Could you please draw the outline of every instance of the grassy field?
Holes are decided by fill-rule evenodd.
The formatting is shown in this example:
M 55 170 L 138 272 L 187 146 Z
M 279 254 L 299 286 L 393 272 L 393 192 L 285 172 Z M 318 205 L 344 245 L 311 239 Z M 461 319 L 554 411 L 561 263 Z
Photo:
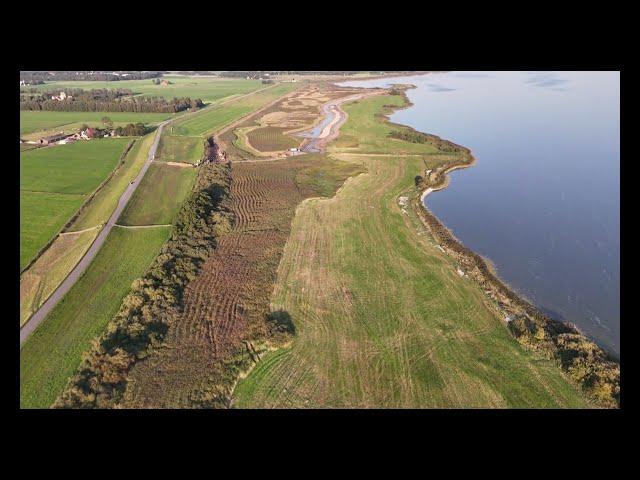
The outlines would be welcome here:
M 27 134 L 39 131 L 49 131 L 49 135 L 52 129 L 66 131 L 75 131 L 84 123 L 93 126 L 101 126 L 101 119 L 105 116 L 109 117 L 115 124 L 125 125 L 129 123 L 137 123 L 139 122 L 147 124 L 156 123 L 173 116 L 173 114 L 167 113 L 143 113 L 121 112 L 68 112 L 46 111 L 20 111 L 20 135 Z M 43 132 L 44 136 L 48 132 Z
M 437 149 L 431 145 L 406 142 L 401 140 L 388 137 L 389 133 L 395 130 L 403 130 L 401 127 L 382 122 L 376 117 L 376 113 L 382 111 L 384 105 L 400 106 L 403 102 L 402 97 L 376 96 L 347 107 L 350 116 L 348 122 L 343 125 L 339 137 L 332 147 L 333 152 L 381 153 L 412 154 L 437 153 Z
M 167 162 L 174 162 L 195 163 L 202 158 L 204 151 L 204 146 L 203 139 L 198 137 L 163 135 L 161 138 L 155 160 Z
M 191 191 L 197 174 L 197 169 L 190 167 L 182 167 L 166 165 L 159 163 L 152 163 L 149 169 L 120 217 L 119 222 L 124 225 L 159 225 L 172 223 L 184 200 Z
M 115 167 L 125 146 L 131 141 L 127 138 L 110 138 L 87 141 L 79 141 L 75 143 L 66 145 L 60 145 L 21 152 L 20 157 L 20 190 L 31 191 L 80 194 L 87 194 L 96 189 L 99 185 Z
M 264 90 L 253 95 L 212 108 L 191 116 L 187 119 L 183 121 L 178 120 L 171 125 L 171 132 L 174 135 L 202 136 L 215 131 L 241 117 L 273 101 L 279 97 L 297 88 L 298 84 L 288 83 L 284 83 Z
M 69 219 L 81 206 L 85 199 L 85 195 L 75 195 L 52 193 L 26 192 L 20 192 L 20 269 L 22 270 L 63 226 Z
M 85 232 L 61 235 L 53 243 L 20 278 L 20 326 L 42 305 L 74 267 L 84 254 L 100 231 L 96 228 Z
M 151 133 L 139 139 L 138 139 L 125 158 L 124 162 L 118 169 L 108 183 L 100 190 L 74 222 L 69 229 L 71 232 L 93 227 L 106 222 L 116 208 L 118 200 L 131 180 L 136 177 L 147 158 L 148 152 L 153 142 L 155 133 Z
M 390 127 L 374 116 L 384 104 L 401 104 L 401 97 L 374 97 L 346 107 L 349 117 L 343 131 L 352 140 L 357 139 L 360 147 L 350 153 L 375 153 L 389 156 L 358 156 L 336 153 L 344 149 L 339 140 L 332 149 L 334 157 L 365 167 L 367 172 L 348 180 L 333 199 L 307 199 L 298 209 L 279 269 L 271 309 L 290 314 L 297 332 L 290 348 L 267 354 L 235 391 L 235 407 L 400 407 L 432 407 L 449 408 L 472 407 L 585 407 L 585 402 L 577 387 L 567 380 L 556 365 L 524 350 L 509 333 L 502 320 L 486 307 L 484 294 L 475 283 L 458 275 L 453 261 L 439 251 L 412 211 L 403 211 L 398 197 L 414 193 L 414 176 L 441 162 L 431 146 L 385 139 Z M 397 156 L 398 152 L 424 154 L 420 156 Z
M 85 273 L 22 347 L 20 354 L 20 402 L 22 408 L 48 408 L 56 398 L 81 361 L 81 354 L 89 348 L 91 340 L 101 333 L 109 320 L 114 316 L 133 281 L 144 273 L 169 235 L 170 228 L 129 229 L 116 227 L 112 231 L 103 247 Z
M 253 147 L 262 152 L 269 152 L 287 150 L 291 148 L 297 147 L 301 144 L 302 139 L 284 135 L 283 132 L 287 130 L 286 128 L 270 127 L 264 127 L 251 130 L 247 134 L 248 141 Z
M 94 191 L 115 167 L 123 150 L 130 139 L 105 139 L 26 151 L 20 153 L 20 269 L 24 268 L 82 205 L 87 195 Z
M 114 89 L 119 88 L 130 89 L 136 94 L 147 96 L 159 96 L 169 99 L 176 97 L 183 97 L 200 98 L 206 103 L 215 101 L 229 96 L 247 93 L 262 87 L 261 81 L 257 80 L 235 79 L 223 79 L 192 76 L 192 77 L 171 76 L 166 78 L 172 83 L 168 86 L 154 85 L 152 79 L 140 80 L 125 80 L 112 82 L 102 81 L 72 81 L 48 82 L 43 85 L 34 86 L 29 88 L 37 88 L 41 90 L 52 90 L 68 88 L 97 89 Z

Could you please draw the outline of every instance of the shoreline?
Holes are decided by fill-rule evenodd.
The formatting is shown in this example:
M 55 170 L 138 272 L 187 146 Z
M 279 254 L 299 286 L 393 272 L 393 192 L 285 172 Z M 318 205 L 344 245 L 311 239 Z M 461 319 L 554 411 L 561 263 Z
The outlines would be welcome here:
M 449 172 L 473 166 L 476 160 L 470 149 L 432 134 L 424 134 L 438 142 L 451 147 L 462 154 L 459 160 L 434 171 L 428 171 L 427 177 L 416 182 L 415 193 L 410 201 L 412 208 L 435 241 L 438 248 L 458 262 L 458 269 L 463 268 L 464 277 L 468 277 L 480 285 L 488 299 L 492 309 L 503 321 L 516 340 L 527 349 L 541 353 L 547 358 L 556 360 L 563 371 L 582 388 L 583 393 L 596 405 L 606 408 L 620 408 L 620 363 L 608 352 L 598 345 L 572 323 L 554 319 L 543 313 L 539 308 L 517 293 L 489 267 L 486 260 L 465 246 L 423 203 L 429 194 L 446 188 L 450 183 Z M 404 98 L 405 102 L 403 106 L 385 109 L 381 114 L 387 123 L 418 133 L 424 133 L 406 125 L 396 124 L 390 120 L 388 113 L 413 106 L 405 91 L 416 86 L 394 84 L 386 91 L 397 90 Z

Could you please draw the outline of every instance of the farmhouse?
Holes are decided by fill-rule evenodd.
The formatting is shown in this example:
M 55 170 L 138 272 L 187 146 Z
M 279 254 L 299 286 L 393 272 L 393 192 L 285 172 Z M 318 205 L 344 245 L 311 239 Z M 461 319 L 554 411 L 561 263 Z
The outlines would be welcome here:
M 80 137 L 83 139 L 87 140 L 93 138 L 94 138 L 95 134 L 96 133 L 94 128 L 88 127 L 87 129 L 81 132 Z
M 40 144 L 45 145 L 54 144 L 52 143 L 58 142 L 65 139 L 70 135 L 63 132 L 60 132 L 60 133 L 49 136 L 42 137 L 39 142 Z
M 52 100 L 63 101 L 67 99 L 72 99 L 72 96 L 68 96 L 63 90 L 58 96 L 52 96 L 51 98 Z

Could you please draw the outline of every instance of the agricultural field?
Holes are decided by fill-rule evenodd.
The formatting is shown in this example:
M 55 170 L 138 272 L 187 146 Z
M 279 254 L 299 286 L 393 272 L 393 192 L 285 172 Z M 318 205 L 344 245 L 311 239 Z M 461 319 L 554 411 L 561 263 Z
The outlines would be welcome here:
M 204 143 L 202 137 L 175 136 L 165 134 L 161 137 L 155 160 L 165 162 L 171 162 L 196 163 L 202 158 L 204 151 Z
M 20 115 L 20 135 L 26 138 L 32 138 L 43 136 L 61 131 L 68 132 L 76 132 L 85 123 L 90 126 L 102 126 L 101 119 L 106 116 L 113 121 L 115 126 L 131 123 L 138 123 L 151 124 L 158 123 L 173 116 L 171 113 L 146 113 L 124 112 L 69 112 L 47 111 L 29 111 L 21 110 Z M 29 135 L 35 132 L 38 134 Z
M 125 147 L 132 140 L 127 138 L 110 138 L 87 141 L 79 141 L 72 144 L 49 147 L 20 153 L 20 190 L 25 191 L 52 192 L 60 193 L 85 194 L 92 192 L 106 177 L 115 167 Z
M 197 175 L 197 169 L 187 165 L 183 167 L 154 162 L 152 163 L 133 196 L 128 203 L 119 220 L 121 225 L 155 225 L 172 224 L 184 200 L 190 193 Z
M 276 85 L 250 96 L 215 107 L 215 106 L 200 113 L 195 114 L 184 120 L 178 120 L 172 124 L 170 130 L 172 135 L 201 136 L 214 132 L 237 119 L 275 100 L 279 97 L 298 88 L 298 85 L 293 83 L 285 83 Z
M 120 165 L 108 183 L 95 195 L 91 201 L 69 228 L 68 231 L 77 231 L 101 225 L 107 221 L 115 209 L 119 199 L 131 180 L 136 177 L 147 159 L 148 153 L 154 139 L 155 131 L 143 137 L 138 139 L 124 158 L 124 163 Z
M 63 234 L 59 236 L 45 252 L 37 259 L 33 265 L 20 276 L 20 325 L 22 326 L 28 319 L 56 289 L 86 252 L 100 231 L 97 227 L 83 232 Z
M 151 263 L 170 234 L 170 227 L 161 227 L 138 229 L 114 227 L 104 245 L 85 273 L 23 345 L 20 354 L 20 398 L 21 408 L 48 408 L 60 393 L 80 363 L 82 353 L 89 348 L 91 340 L 100 334 L 117 311 L 125 295 L 129 292 L 132 282 L 142 275 Z
M 232 96 L 244 94 L 258 89 L 263 86 L 260 80 L 233 79 L 222 79 L 209 77 L 191 76 L 171 76 L 166 78 L 172 83 L 167 86 L 153 84 L 152 79 L 138 80 L 104 81 L 70 81 L 48 82 L 43 85 L 31 86 L 27 88 L 37 88 L 41 90 L 52 90 L 70 88 L 81 88 L 86 90 L 95 89 L 130 89 L 136 94 L 144 96 L 157 96 L 169 99 L 180 97 L 200 98 L 203 102 L 208 103 Z
M 286 150 L 293 148 L 297 148 L 303 139 L 286 135 L 282 133 L 288 129 L 280 127 L 263 127 L 249 131 L 246 135 L 250 145 L 256 149 L 263 152 L 270 152 Z
M 65 224 L 82 205 L 86 198 L 82 195 L 33 192 L 20 192 L 20 270 L 24 269 L 38 253 Z
M 105 223 L 117 205 L 118 200 L 131 179 L 136 176 L 147 157 L 154 135 L 153 133 L 138 139 L 107 184 L 91 199 L 65 233 L 57 237 L 39 259 L 28 269 L 21 274 L 20 283 L 20 319 L 21 325 L 35 312 L 71 271 L 84 254 L 97 235 L 102 224 Z
M 20 240 L 21 246 L 20 265 L 23 269 L 49 241 L 67 222 L 85 201 L 86 197 L 96 189 L 107 177 L 117 164 L 124 149 L 131 139 L 103 139 L 24 151 L 20 153 Z
M 384 96 L 358 101 L 345 107 L 349 117 L 343 133 L 359 143 L 345 155 L 339 139 L 329 150 L 333 157 L 363 169 L 366 173 L 350 178 L 332 199 L 308 198 L 297 210 L 279 268 L 270 310 L 290 317 L 296 329 L 291 346 L 266 354 L 247 377 L 235 388 L 234 405 L 239 408 L 358 408 L 563 407 L 586 407 L 585 400 L 578 388 L 566 378 L 556 364 L 521 348 L 498 316 L 485 303 L 484 293 L 477 284 L 458 275 L 453 260 L 441 253 L 413 212 L 399 206 L 399 197 L 415 194 L 414 176 L 443 162 L 434 146 L 385 139 L 390 126 L 375 116 L 387 104 L 402 105 L 402 98 Z
M 265 321 L 276 271 L 297 205 L 305 198 L 333 193 L 345 177 L 360 172 L 359 166 L 328 159 L 322 155 L 309 155 L 303 160 L 296 157 L 272 162 L 232 163 L 232 180 L 230 196 L 225 205 L 236 217 L 232 229 L 219 237 L 217 248 L 203 265 L 200 274 L 185 288 L 183 313 L 170 328 L 165 339 L 166 348 L 158 349 L 143 362 L 137 363 L 130 373 L 122 407 L 164 407 L 185 408 L 223 406 L 222 392 L 229 390 L 244 362 L 250 362 L 243 340 L 250 341 L 266 329 Z

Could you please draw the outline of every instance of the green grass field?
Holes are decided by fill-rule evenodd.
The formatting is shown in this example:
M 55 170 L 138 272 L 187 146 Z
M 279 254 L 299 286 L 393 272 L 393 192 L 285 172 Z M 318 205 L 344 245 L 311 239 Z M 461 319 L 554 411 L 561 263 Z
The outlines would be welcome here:
M 20 269 L 24 268 L 63 226 L 83 204 L 88 194 L 94 191 L 116 166 L 123 150 L 131 139 L 105 139 L 24 151 L 20 153 Z
M 20 157 L 20 190 L 31 191 L 82 194 L 87 194 L 95 190 L 99 185 L 115 167 L 125 146 L 131 141 L 127 138 L 109 138 L 86 141 L 79 141 L 75 143 L 66 145 L 60 145 L 21 152 Z
M 319 408 L 434 408 L 586 407 L 581 391 L 566 379 L 557 365 L 523 349 L 509 332 L 504 322 L 485 305 L 486 299 L 480 287 L 468 278 L 461 278 L 452 259 L 441 253 L 411 209 L 403 211 L 398 197 L 415 194 L 414 176 L 442 161 L 431 146 L 385 139 L 389 127 L 374 116 L 384 104 L 402 104 L 401 97 L 375 97 L 344 107 L 350 115 L 343 132 L 361 145 L 350 153 L 375 153 L 379 156 L 341 154 L 340 140 L 330 150 L 336 158 L 366 167 L 366 173 L 350 178 L 332 199 L 309 199 L 299 206 L 280 266 L 272 300 L 272 310 L 288 312 L 297 330 L 291 347 L 268 354 L 236 388 L 234 406 L 241 408 Z M 417 156 L 398 156 L 398 152 L 422 154 Z
M 36 255 L 65 224 L 69 219 L 81 206 L 85 199 L 85 195 L 31 192 L 21 191 L 20 196 L 20 269 L 24 269 Z
M 204 151 L 204 145 L 202 137 L 174 136 L 165 134 L 161 138 L 156 156 L 156 160 L 166 162 L 172 162 L 195 163 L 202 158 Z
M 168 86 L 154 85 L 151 79 L 142 80 L 102 81 L 72 81 L 48 82 L 43 85 L 34 86 L 26 88 L 37 88 L 41 90 L 52 90 L 68 88 L 97 89 L 107 88 L 112 89 L 120 88 L 130 89 L 136 94 L 140 94 L 144 96 L 159 96 L 169 99 L 176 97 L 184 97 L 199 98 L 208 103 L 233 95 L 237 95 L 247 93 L 262 87 L 261 81 L 257 80 L 235 79 L 221 79 L 208 77 L 186 76 L 172 76 L 166 78 L 172 83 Z
M 130 229 L 115 227 L 102 248 L 83 276 L 60 302 L 21 348 L 20 357 L 20 408 L 47 408 L 52 404 L 80 363 L 82 354 L 89 348 L 91 340 L 100 334 L 116 313 L 134 280 L 142 275 L 149 266 L 170 234 L 170 227 L 161 227 L 145 229 Z
M 172 223 L 184 200 L 191 191 L 197 175 L 197 168 L 165 165 L 161 163 L 152 163 L 133 196 L 119 219 L 119 223 L 125 225 L 159 225 Z
M 147 158 L 148 152 L 153 142 L 155 133 L 151 133 L 139 139 L 138 139 L 125 158 L 124 164 L 120 166 L 108 183 L 100 190 L 74 222 L 69 229 L 71 232 L 93 227 L 106 222 L 116 208 L 119 199 L 131 180 L 136 177 L 145 162 Z
M 45 130 L 50 132 L 57 127 L 68 126 L 64 128 L 57 128 L 57 130 L 67 131 L 70 130 L 76 131 L 83 123 L 93 126 L 101 126 L 101 119 L 105 116 L 109 117 L 115 124 L 125 125 L 129 123 L 136 123 L 140 122 L 146 124 L 157 123 L 173 116 L 173 114 L 167 113 L 142 113 L 120 112 L 68 112 L 46 111 L 20 111 L 20 135 Z M 43 132 L 44 136 L 47 132 Z
M 172 124 L 171 131 L 172 135 L 202 136 L 215 131 L 251 112 L 275 100 L 279 97 L 299 87 L 298 84 L 288 83 L 282 83 L 250 96 L 215 107 L 206 110 L 200 113 L 191 116 L 183 121 L 178 120 Z
M 291 148 L 298 147 L 303 139 L 289 136 L 282 134 L 288 129 L 277 127 L 263 127 L 261 128 L 253 129 L 246 134 L 247 138 L 251 146 L 262 152 L 269 152 L 287 150 Z
M 347 107 L 350 116 L 349 121 L 342 126 L 339 138 L 332 145 L 332 151 L 337 152 L 378 153 L 414 154 L 437 153 L 437 149 L 431 145 L 405 142 L 401 140 L 387 137 L 389 133 L 395 130 L 402 130 L 402 127 L 392 125 L 381 121 L 376 117 L 376 113 L 382 111 L 384 105 L 391 105 L 400 106 L 403 102 L 402 97 L 377 96 Z

